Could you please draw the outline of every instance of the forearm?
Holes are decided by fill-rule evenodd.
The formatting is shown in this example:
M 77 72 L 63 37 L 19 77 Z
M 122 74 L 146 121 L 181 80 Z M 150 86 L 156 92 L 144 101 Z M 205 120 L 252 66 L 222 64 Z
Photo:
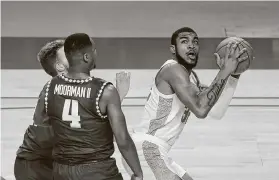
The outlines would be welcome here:
M 127 163 L 133 172 L 137 177 L 141 177 L 143 176 L 141 167 L 138 156 L 136 148 L 134 143 L 130 136 L 129 136 L 127 140 L 126 140 L 124 145 L 118 145 L 119 149 L 120 152 Z
M 216 103 L 212 108 L 210 112 L 209 111 L 209 116 L 215 119 L 221 119 L 224 115 L 228 108 L 234 94 L 238 83 L 239 76 L 236 77 L 230 76 L 227 81 L 225 86 L 220 96 L 218 101 Z
M 216 77 L 209 87 L 207 88 L 198 95 L 200 107 L 202 112 L 207 115 L 212 108 L 218 100 L 225 86 L 227 81 L 230 74 L 226 71 L 224 70 L 220 70 Z

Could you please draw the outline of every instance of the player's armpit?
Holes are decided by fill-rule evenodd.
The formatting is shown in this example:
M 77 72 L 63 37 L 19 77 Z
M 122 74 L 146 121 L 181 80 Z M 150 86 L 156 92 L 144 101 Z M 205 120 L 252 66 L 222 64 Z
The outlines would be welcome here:
M 187 107 L 199 118 L 205 118 L 211 109 L 218 99 L 222 91 L 228 77 L 229 73 L 223 70 L 220 71 L 212 83 L 207 89 L 200 93 L 198 93 L 195 87 L 191 83 L 189 77 L 190 74 L 179 64 L 170 65 L 166 71 L 167 76 L 165 76 L 166 80 L 171 86 L 174 91 L 183 104 Z
M 142 172 L 135 145 L 128 132 L 125 117 L 122 111 L 121 106 L 119 95 L 116 89 L 113 85 L 108 85 L 104 90 L 101 100 L 105 102 L 106 106 L 107 115 L 111 125 L 116 142 L 122 155 L 126 161 L 137 177 L 141 177 L 142 176 Z

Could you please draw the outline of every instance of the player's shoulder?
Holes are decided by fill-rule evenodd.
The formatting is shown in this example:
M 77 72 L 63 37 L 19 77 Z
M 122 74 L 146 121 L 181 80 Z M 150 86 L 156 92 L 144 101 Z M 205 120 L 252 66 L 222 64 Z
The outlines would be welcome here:
M 52 77 L 45 83 L 45 87 L 44 85 L 45 89 L 48 85 L 55 83 L 60 83 L 58 82 L 62 81 L 62 79 L 60 75 L 57 75 Z
M 43 87 L 39 95 L 39 97 L 45 96 L 44 95 L 49 87 L 51 82 L 53 79 L 52 77 L 51 79 L 46 82 Z
M 101 100 L 106 104 L 111 104 L 111 103 L 115 104 L 120 103 L 120 98 L 118 92 L 116 88 L 113 84 L 109 84 L 105 86 L 103 91 Z
M 168 80 L 172 80 L 180 77 L 189 78 L 190 74 L 189 71 L 180 64 L 178 63 L 172 63 L 165 65 L 162 69 L 161 74 L 164 78 Z
M 112 85 L 112 83 L 101 78 L 97 78 L 95 76 L 92 82 L 94 84 L 98 87 L 102 89 L 106 89 L 107 87 Z
M 96 77 L 92 78 L 94 79 L 94 82 L 102 84 L 109 82 L 101 78 Z
M 102 91 L 102 96 L 104 97 L 108 97 L 112 95 L 113 93 L 114 95 L 116 91 L 117 93 L 116 87 L 110 82 L 101 78 L 94 77 L 94 79 L 93 83 L 98 84 L 100 87 Z
M 109 83 L 111 84 L 107 84 L 104 88 L 103 92 L 103 96 L 108 97 L 108 98 L 117 94 L 118 94 L 118 92 L 116 88 L 113 84 Z
M 175 73 L 173 74 L 181 73 L 190 75 L 189 74 L 189 73 L 186 68 L 184 68 L 181 64 L 177 63 L 170 63 L 166 65 L 165 65 L 162 70 L 166 73 Z

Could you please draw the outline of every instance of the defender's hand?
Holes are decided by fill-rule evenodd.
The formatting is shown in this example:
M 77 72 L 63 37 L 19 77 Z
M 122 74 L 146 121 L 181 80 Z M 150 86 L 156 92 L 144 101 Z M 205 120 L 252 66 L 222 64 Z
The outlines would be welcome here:
M 128 93 L 130 86 L 130 79 L 131 73 L 129 72 L 122 71 L 116 74 L 116 87 L 117 89 L 121 100 L 125 99 L 124 98 Z

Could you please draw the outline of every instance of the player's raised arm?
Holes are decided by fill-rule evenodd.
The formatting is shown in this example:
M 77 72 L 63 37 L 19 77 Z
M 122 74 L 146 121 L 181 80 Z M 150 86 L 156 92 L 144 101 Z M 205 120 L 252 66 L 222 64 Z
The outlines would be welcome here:
M 174 64 L 167 68 L 168 73 L 165 74 L 169 75 L 165 77 L 166 81 L 168 82 L 175 92 L 181 101 L 186 106 L 199 118 L 205 118 L 220 96 L 226 83 L 227 79 L 231 74 L 237 67 L 238 63 L 246 59 L 248 57 L 238 58 L 246 51 L 244 49 L 237 53 L 234 52 L 237 46 L 237 42 L 232 45 L 232 43 L 228 43 L 227 49 L 224 66 L 223 66 L 210 86 L 200 93 L 197 94 L 197 91 L 191 83 L 189 77 L 190 74 L 183 67 L 178 64 Z
M 229 106 L 232 99 L 237 86 L 240 75 L 230 75 L 227 79 L 226 83 L 222 92 L 218 100 L 210 111 L 208 115 L 209 116 L 214 119 L 216 119 L 220 120 L 225 114 Z M 196 78 L 197 84 L 199 88 L 200 91 L 197 93 L 199 93 L 207 89 L 208 87 L 207 85 L 201 84 L 197 75 L 193 70 L 192 72 Z
M 208 115 L 212 118 L 220 120 L 218 119 L 220 119 L 224 116 L 229 106 L 234 94 L 238 83 L 239 77 L 241 75 L 237 75 L 233 76 L 231 74 L 227 80 L 226 84 L 219 98 L 219 99 L 210 111 Z
M 116 89 L 113 85 L 108 85 L 105 89 L 102 98 L 107 106 L 106 107 L 108 118 L 110 122 L 118 147 L 122 155 L 131 169 L 134 173 L 134 174 L 138 179 L 142 179 L 142 171 L 138 157 L 138 156 L 135 145 L 128 132 L 125 117 L 122 111 L 121 106 L 119 95 Z
M 117 73 L 116 74 L 116 88 L 119 94 L 121 103 L 122 103 L 127 94 L 128 94 L 130 86 L 130 78 L 131 74 L 130 72 L 122 71 Z

